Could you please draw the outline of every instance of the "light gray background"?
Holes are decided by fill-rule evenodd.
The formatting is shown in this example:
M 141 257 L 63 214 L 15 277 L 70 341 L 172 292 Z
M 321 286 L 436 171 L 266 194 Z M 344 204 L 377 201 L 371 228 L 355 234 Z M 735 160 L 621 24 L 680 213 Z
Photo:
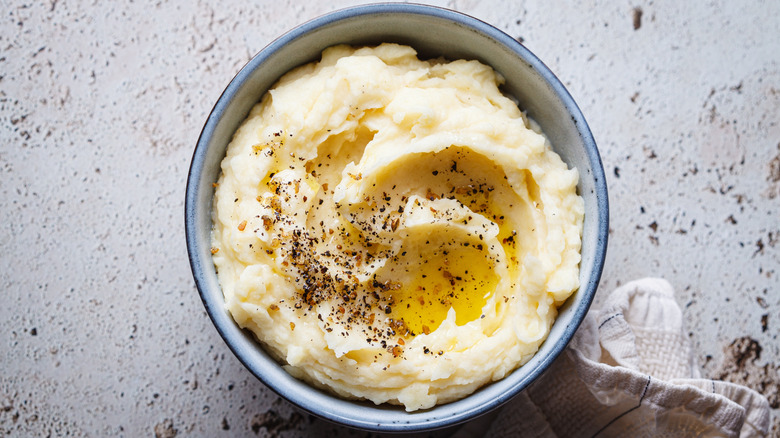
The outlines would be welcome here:
M 0 431 L 13 435 L 138 436 L 296 436 L 317 432 L 362 435 L 301 415 L 258 382 L 229 352 L 205 313 L 190 274 L 183 232 L 183 199 L 189 161 L 199 132 L 213 104 L 237 71 L 270 40 L 307 19 L 358 2 L 227 1 L 215 2 L 72 2 L 51 0 L 0 2 L 0 292 Z M 777 400 L 780 354 L 780 110 L 780 1 L 547 1 L 431 1 L 476 16 L 520 39 L 559 76 L 581 107 L 599 145 L 609 185 L 611 209 L 610 243 L 600 294 L 633 279 L 652 275 L 666 278 L 675 286 L 702 375 L 747 383 Z

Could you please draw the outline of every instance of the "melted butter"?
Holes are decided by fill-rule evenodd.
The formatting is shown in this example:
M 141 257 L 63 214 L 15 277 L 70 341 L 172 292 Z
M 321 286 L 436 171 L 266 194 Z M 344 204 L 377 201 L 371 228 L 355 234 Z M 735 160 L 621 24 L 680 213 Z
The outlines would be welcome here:
M 483 308 L 495 289 L 498 279 L 486 252 L 470 244 L 466 246 L 447 246 L 400 258 L 397 262 L 408 269 L 408 274 L 398 290 L 391 290 L 393 301 L 391 317 L 397 321 L 402 319 L 407 329 L 415 334 L 429 333 L 437 329 L 446 318 L 450 308 L 454 309 L 456 316 L 456 325 L 463 325 L 481 317 Z
M 344 356 L 355 361 L 359 363 L 366 363 L 375 362 L 377 358 L 381 355 L 385 353 L 385 350 L 377 348 L 365 348 L 363 349 L 353 350 L 346 353 Z

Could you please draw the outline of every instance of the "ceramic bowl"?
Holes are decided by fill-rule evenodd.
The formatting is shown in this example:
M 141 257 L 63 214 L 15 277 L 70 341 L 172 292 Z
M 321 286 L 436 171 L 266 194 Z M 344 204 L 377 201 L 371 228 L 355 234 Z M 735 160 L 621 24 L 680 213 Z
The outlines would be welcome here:
M 567 345 L 587 312 L 597 288 L 606 254 L 608 222 L 608 201 L 604 173 L 596 145 L 583 115 L 563 85 L 539 59 L 516 40 L 492 26 L 472 17 L 441 8 L 410 4 L 373 4 L 336 11 L 300 25 L 274 41 L 258 53 L 231 81 L 209 115 L 194 151 L 187 183 L 185 206 L 186 240 L 194 278 L 206 309 L 221 336 L 240 361 L 267 386 L 300 408 L 319 417 L 352 427 L 383 432 L 405 432 L 429 430 L 456 425 L 491 411 L 513 398 L 544 372 Z M 240 329 L 226 310 L 210 252 L 210 239 L 213 184 L 219 176 L 220 164 L 233 133 L 267 89 L 285 73 L 295 67 L 318 59 L 323 49 L 336 44 L 372 45 L 389 42 L 412 45 L 422 58 L 476 59 L 493 67 L 506 78 L 504 91 L 516 98 L 520 105 L 541 127 L 562 159 L 581 173 L 578 189 L 586 204 L 580 270 L 581 286 L 560 309 L 560 313 L 545 343 L 529 362 L 501 380 L 490 384 L 461 400 L 410 413 L 400 407 L 345 400 L 317 389 L 292 377 L 260 347 L 251 334 Z

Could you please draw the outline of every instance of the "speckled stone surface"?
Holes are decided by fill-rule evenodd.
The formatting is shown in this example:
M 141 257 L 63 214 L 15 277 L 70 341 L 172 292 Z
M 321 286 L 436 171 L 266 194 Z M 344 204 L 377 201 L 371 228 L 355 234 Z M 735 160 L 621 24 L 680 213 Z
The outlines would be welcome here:
M 207 317 L 190 274 L 183 232 L 183 199 L 189 160 L 205 118 L 225 86 L 248 59 L 274 38 L 302 21 L 356 2 L 187 2 L 71 2 L 51 0 L 3 2 L 0 18 L 0 266 L 0 433 L 15 436 L 293 436 L 327 433 L 333 436 L 363 436 L 299 413 L 258 382 L 231 354 Z M 780 2 L 598 1 L 529 1 L 432 1 L 480 18 L 520 39 L 560 77 L 581 107 L 599 144 L 609 184 L 611 208 L 610 244 L 600 292 L 642 276 L 662 276 L 675 285 L 702 375 L 744 383 L 767 395 L 774 408 L 775 433 L 779 433 L 780 287 Z

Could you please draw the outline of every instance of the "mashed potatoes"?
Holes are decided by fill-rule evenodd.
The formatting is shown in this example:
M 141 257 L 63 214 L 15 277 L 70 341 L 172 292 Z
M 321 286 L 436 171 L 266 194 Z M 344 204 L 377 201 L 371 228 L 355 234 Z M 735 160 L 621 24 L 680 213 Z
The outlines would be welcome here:
M 488 382 L 500 379 L 530 359 L 548 334 L 558 306 L 577 289 L 584 202 L 576 193 L 578 171 L 568 169 L 536 126 L 498 88 L 503 79 L 490 68 L 475 61 L 420 61 L 411 47 L 385 44 L 372 48 L 330 47 L 319 62 L 303 66 L 285 75 L 253 109 L 228 146 L 214 200 L 213 254 L 228 310 L 239 325 L 250 330 L 292 375 L 345 397 L 404 405 L 409 412 L 462 398 Z

